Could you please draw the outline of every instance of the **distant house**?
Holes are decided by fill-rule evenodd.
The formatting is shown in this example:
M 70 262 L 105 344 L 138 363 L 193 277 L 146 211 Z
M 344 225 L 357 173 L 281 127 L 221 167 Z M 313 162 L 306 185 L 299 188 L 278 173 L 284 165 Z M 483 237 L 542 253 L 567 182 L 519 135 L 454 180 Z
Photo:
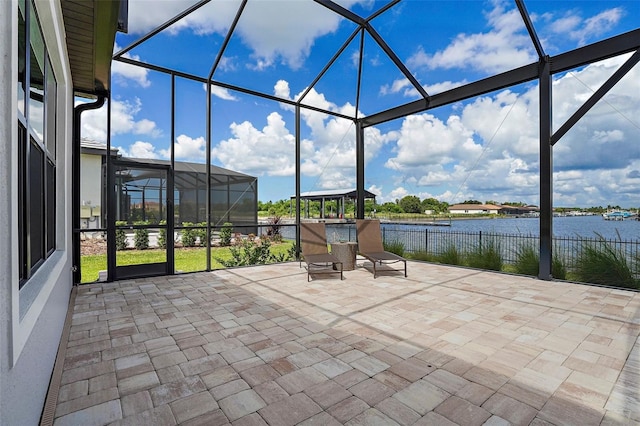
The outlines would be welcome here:
M 501 205 L 502 209 L 500 212 L 500 214 L 515 216 L 534 216 L 539 214 L 539 207 L 533 205 L 519 206 Z
M 539 212 L 539 207 L 533 205 L 521 206 L 499 205 L 501 206 L 490 204 L 457 204 L 449 207 L 449 213 L 454 214 L 497 214 L 517 216 L 533 216 Z
M 95 228 L 101 228 L 107 225 L 103 223 L 106 211 L 102 207 L 105 203 L 105 195 L 103 195 L 105 158 L 107 145 L 89 139 L 81 138 L 81 179 L 80 183 L 81 197 L 80 225 L 82 229 Z M 112 148 L 111 150 L 113 158 L 118 156 L 118 149 Z
M 503 206 L 498 206 L 491 204 L 456 204 L 449 207 L 448 211 L 452 214 L 470 214 L 468 215 L 477 214 L 499 214 Z

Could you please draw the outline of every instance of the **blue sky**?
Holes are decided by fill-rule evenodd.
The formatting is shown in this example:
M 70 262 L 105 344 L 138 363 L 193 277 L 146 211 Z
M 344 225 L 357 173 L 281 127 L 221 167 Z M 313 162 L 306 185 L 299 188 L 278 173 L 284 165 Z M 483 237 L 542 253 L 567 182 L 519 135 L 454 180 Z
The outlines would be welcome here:
M 413 195 L 455 203 L 468 199 L 539 203 L 538 174 L 538 85 L 532 82 L 370 128 L 365 131 L 366 162 L 365 187 L 378 195 L 379 203 Z M 537 56 L 513 1 L 450 1 L 404 0 L 373 20 L 372 26 L 430 95 L 535 61 Z M 284 99 L 298 99 L 356 28 L 315 2 L 302 0 L 250 0 L 212 78 L 216 81 L 241 86 Z M 622 205 L 640 207 L 640 69 L 638 65 L 554 147 L 554 204 L 560 206 Z M 213 86 L 212 163 L 258 177 L 261 201 L 284 199 L 295 193 L 295 117 L 291 106 Z M 129 157 L 168 158 L 170 151 L 170 78 L 166 75 L 115 61 L 113 68 L 112 144 Z M 640 1 L 530 1 L 525 1 L 546 54 L 553 55 L 640 27 Z M 206 77 L 209 73 L 240 2 L 236 0 L 215 0 L 126 54 L 134 59 Z M 353 122 L 302 108 L 302 191 L 355 188 L 355 132 Z M 370 115 L 420 98 L 417 91 L 369 34 L 364 39 L 363 72 L 357 116 Z M 206 86 L 180 78 L 176 79 L 176 160 L 205 162 L 206 126 Z M 360 39 L 359 34 L 350 42 L 331 68 L 305 96 L 302 103 L 351 116 L 356 115 L 356 88 Z M 554 76 L 554 127 L 558 128 L 630 55 L 624 55 Z M 129 34 L 117 34 L 116 52 L 196 2 L 129 0 Z M 84 114 L 83 136 L 105 142 L 104 110 Z M 389 2 L 370 0 L 343 0 L 337 3 L 366 18 Z

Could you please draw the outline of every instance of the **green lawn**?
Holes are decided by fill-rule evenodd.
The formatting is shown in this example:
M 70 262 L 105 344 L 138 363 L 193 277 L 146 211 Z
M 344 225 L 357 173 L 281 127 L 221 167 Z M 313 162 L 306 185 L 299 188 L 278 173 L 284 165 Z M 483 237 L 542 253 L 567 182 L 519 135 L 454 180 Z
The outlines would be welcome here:
M 176 272 L 194 272 L 206 270 L 206 248 L 202 247 L 195 248 L 176 248 L 174 251 Z M 128 250 L 118 251 L 116 258 L 118 266 L 133 265 L 138 264 L 162 262 L 166 261 L 166 251 L 158 249 L 149 249 L 147 250 Z M 99 271 L 107 269 L 107 259 L 106 254 L 99 254 L 97 255 L 86 255 L 81 257 L 81 269 L 82 273 L 81 282 L 86 283 L 94 282 L 98 279 Z M 214 259 L 216 258 L 227 259 L 231 259 L 231 255 L 228 247 L 211 247 L 211 265 L 212 269 L 219 269 L 224 267 Z M 285 253 L 291 248 L 292 242 L 284 242 L 280 244 L 272 244 L 271 249 L 272 253 L 277 254 Z

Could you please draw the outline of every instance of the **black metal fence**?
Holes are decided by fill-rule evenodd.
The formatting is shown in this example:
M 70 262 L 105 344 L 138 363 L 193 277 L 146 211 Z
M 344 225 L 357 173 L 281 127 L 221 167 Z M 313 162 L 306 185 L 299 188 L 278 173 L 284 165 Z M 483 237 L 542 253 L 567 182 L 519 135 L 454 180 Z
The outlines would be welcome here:
M 481 247 L 491 245 L 500 252 L 504 263 L 511 264 L 516 263 L 518 251 L 525 247 L 531 247 L 537 252 L 539 248 L 539 239 L 538 235 L 506 234 L 483 232 L 463 232 L 429 228 L 421 229 L 395 229 L 382 227 L 384 242 L 393 242 L 398 241 L 403 243 L 405 251 L 409 253 L 423 252 L 429 255 L 437 256 L 443 254 L 453 246 L 459 253 L 466 253 L 474 251 Z M 575 269 L 576 261 L 587 247 L 593 247 L 600 252 L 608 247 L 620 254 L 624 254 L 632 271 L 640 272 L 638 261 L 640 257 L 640 241 L 579 237 L 553 237 L 553 253 L 568 270 Z
M 504 264 L 516 264 L 518 251 L 525 247 L 532 247 L 537 254 L 539 247 L 539 236 L 531 234 L 509 234 L 486 232 L 467 232 L 453 231 L 445 227 L 424 227 L 388 224 L 383 223 L 382 228 L 383 239 L 385 243 L 391 243 L 398 242 L 402 244 L 406 253 L 424 253 L 430 256 L 438 256 L 443 254 L 453 247 L 462 254 L 476 251 L 480 247 L 487 247 L 492 244 L 494 248 L 500 252 Z M 592 247 L 599 251 L 603 251 L 607 247 L 625 256 L 629 266 L 636 274 L 640 274 L 640 240 L 629 240 L 577 237 L 553 237 L 553 253 L 562 263 L 567 270 L 575 269 L 577 260 L 582 254 L 586 247 Z M 327 238 L 329 243 L 336 241 L 356 241 L 357 237 L 354 223 L 327 223 Z M 283 236 L 288 239 L 295 239 L 295 227 L 283 229 Z

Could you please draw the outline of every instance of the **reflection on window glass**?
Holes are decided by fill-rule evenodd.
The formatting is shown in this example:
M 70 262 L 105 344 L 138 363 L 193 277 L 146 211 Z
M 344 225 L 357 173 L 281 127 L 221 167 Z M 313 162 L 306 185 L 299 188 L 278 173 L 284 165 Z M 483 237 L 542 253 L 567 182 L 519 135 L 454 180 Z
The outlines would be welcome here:
M 46 168 L 46 233 L 47 237 L 46 244 L 46 254 L 49 255 L 55 250 L 56 246 L 55 237 L 56 239 L 55 226 L 55 219 L 56 221 L 55 212 L 56 205 L 55 190 L 55 166 L 52 161 L 47 161 Z
M 44 126 L 44 72 L 45 48 L 43 39 L 37 19 L 37 15 L 34 8 L 31 8 L 30 19 L 30 45 L 31 49 L 30 56 L 30 77 L 29 110 L 28 112 L 30 125 L 40 139 L 43 140 Z
M 23 116 L 25 112 L 25 105 L 26 55 L 26 36 L 25 13 L 25 5 L 24 0 L 20 0 L 18 4 L 18 62 L 18 85 L 17 83 L 18 110 Z
M 45 258 L 45 252 L 44 245 L 45 241 L 44 224 L 44 173 L 44 156 L 38 145 L 33 139 L 30 144 L 28 185 L 29 197 L 29 222 L 30 262 L 31 267 L 37 267 L 40 261 Z
M 57 82 L 49 59 L 47 56 L 46 65 L 46 109 L 45 111 L 46 115 L 47 131 L 45 137 L 45 142 L 49 156 L 55 158 L 56 140 L 56 116 Z
M 23 286 L 28 276 L 27 251 L 27 245 L 25 237 L 26 233 L 26 222 L 24 205 L 26 205 L 26 184 L 25 173 L 26 153 L 26 130 L 22 123 L 18 123 L 18 159 L 20 167 L 18 175 L 18 199 L 19 211 L 18 218 L 19 248 L 19 268 L 20 288 Z

